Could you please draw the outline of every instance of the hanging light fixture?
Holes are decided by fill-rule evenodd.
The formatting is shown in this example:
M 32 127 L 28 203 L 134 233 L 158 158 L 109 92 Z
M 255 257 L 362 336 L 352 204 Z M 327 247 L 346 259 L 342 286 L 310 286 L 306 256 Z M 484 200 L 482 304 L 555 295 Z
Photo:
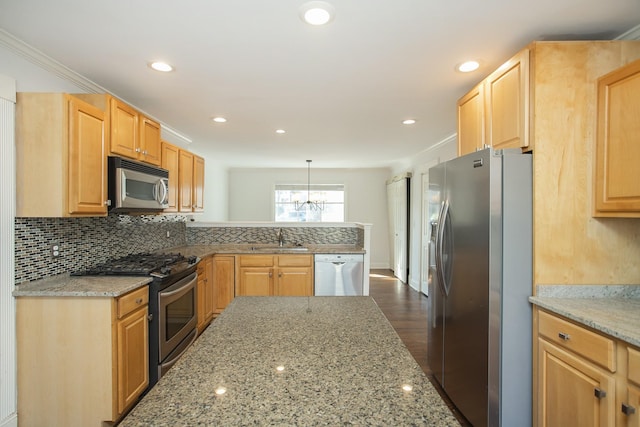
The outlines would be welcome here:
M 324 210 L 324 201 L 311 201 L 310 194 L 310 165 L 313 160 L 306 160 L 308 167 L 308 174 L 307 197 L 307 202 L 301 202 L 295 201 L 295 210 L 301 210 L 306 206 L 310 208 L 308 209 L 321 211 Z

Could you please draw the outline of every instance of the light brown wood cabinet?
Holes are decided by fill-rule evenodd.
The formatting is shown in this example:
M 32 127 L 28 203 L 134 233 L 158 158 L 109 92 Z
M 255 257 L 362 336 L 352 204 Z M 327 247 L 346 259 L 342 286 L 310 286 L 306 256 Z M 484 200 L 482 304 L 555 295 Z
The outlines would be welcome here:
M 214 294 L 214 317 L 217 317 L 235 297 L 235 256 L 231 255 L 215 255 L 213 258 L 213 272 Z
M 529 132 L 528 128 L 529 112 L 529 49 L 523 49 L 458 100 L 458 154 L 462 155 L 490 146 L 497 149 L 512 148 L 520 148 L 527 149 L 529 145 Z
M 161 165 L 161 125 L 124 102 L 108 94 L 76 94 L 74 95 L 109 113 L 109 122 L 110 136 L 108 144 L 108 153 L 159 166 Z
M 183 213 L 192 212 L 202 212 L 204 208 L 204 159 L 186 150 L 184 150 L 165 141 L 162 141 L 162 149 L 161 166 L 169 171 L 169 207 L 164 210 L 164 212 L 179 212 Z
M 313 296 L 313 255 L 239 255 L 237 265 L 236 295 L 249 296 Z
M 169 171 L 168 197 L 168 207 L 164 209 L 164 212 L 178 212 L 179 186 L 179 181 L 178 177 L 179 169 L 179 148 L 165 141 L 162 141 L 161 167 Z
M 563 426 L 568 425 L 591 426 L 640 426 L 640 351 L 631 345 L 542 309 L 536 308 L 534 312 L 537 317 L 537 375 L 536 392 L 534 396 L 534 426 Z
M 118 421 L 148 386 L 148 287 L 145 286 L 117 298 L 101 297 L 17 297 L 16 304 L 18 379 L 18 408 L 21 426 L 99 426 Z
M 640 217 L 640 176 L 638 172 L 640 161 L 640 59 L 599 78 L 598 85 L 597 127 L 595 169 L 595 217 Z
M 18 93 L 16 105 L 16 217 L 48 217 L 103 216 L 107 215 L 106 143 L 108 139 L 108 126 L 105 112 L 73 96 L 65 94 Z
M 457 101 L 457 109 L 458 125 L 457 129 L 458 137 L 458 154 L 459 156 L 473 152 L 483 148 L 485 143 L 484 128 L 484 84 L 480 83 L 465 95 Z
M 198 279 L 197 280 L 197 325 L 198 333 L 201 333 L 210 323 L 214 316 L 214 285 L 213 260 L 213 256 L 208 256 L 200 261 L 197 268 Z

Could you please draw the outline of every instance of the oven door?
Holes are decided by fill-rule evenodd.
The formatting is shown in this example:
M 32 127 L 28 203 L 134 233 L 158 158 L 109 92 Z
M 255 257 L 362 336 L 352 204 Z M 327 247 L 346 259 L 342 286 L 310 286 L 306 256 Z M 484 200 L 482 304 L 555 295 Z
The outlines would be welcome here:
M 171 353 L 187 338 L 194 339 L 197 325 L 196 308 L 196 293 L 197 273 L 194 273 L 182 279 L 163 290 L 158 293 L 159 309 L 159 344 L 160 364 L 166 363 L 169 355 L 177 359 L 180 354 Z

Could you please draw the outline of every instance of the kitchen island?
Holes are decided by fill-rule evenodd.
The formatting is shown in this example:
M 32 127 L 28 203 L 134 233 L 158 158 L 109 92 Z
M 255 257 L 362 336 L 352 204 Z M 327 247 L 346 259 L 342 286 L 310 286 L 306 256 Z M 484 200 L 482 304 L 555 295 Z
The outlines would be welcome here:
M 450 426 L 459 424 L 371 297 L 237 297 L 176 364 L 122 421 L 121 426 L 264 425 L 413 425 Z

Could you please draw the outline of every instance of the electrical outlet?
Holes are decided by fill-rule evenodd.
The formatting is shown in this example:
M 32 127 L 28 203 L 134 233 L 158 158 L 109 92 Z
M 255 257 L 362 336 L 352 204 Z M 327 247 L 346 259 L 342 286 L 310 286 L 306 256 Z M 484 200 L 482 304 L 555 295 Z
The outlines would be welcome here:
M 169 238 L 170 236 L 170 231 L 166 231 L 166 237 Z
M 51 253 L 52 257 L 59 257 L 60 255 L 60 245 L 58 244 L 52 244 L 51 247 Z

